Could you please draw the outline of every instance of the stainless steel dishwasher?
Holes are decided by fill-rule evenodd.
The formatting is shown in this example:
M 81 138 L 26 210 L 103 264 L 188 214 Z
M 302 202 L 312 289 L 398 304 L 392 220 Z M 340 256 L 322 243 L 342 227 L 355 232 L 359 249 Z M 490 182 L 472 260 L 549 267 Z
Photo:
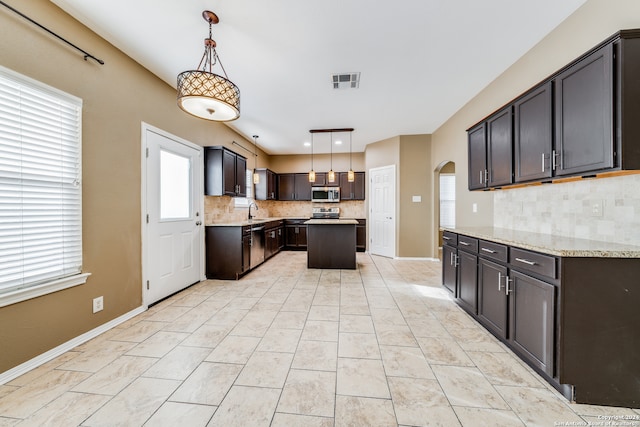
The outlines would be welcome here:
M 265 249 L 264 246 L 264 226 L 255 226 L 251 228 L 251 240 L 250 263 L 250 268 L 252 269 L 264 262 Z

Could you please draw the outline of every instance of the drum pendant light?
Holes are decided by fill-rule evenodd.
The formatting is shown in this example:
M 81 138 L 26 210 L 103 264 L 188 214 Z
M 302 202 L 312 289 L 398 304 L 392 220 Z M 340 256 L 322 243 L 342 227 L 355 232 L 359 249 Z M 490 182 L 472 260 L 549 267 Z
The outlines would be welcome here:
M 229 121 L 237 119 L 240 115 L 240 92 L 238 87 L 228 79 L 226 72 L 216 51 L 216 43 L 212 38 L 212 25 L 219 22 L 218 16 L 213 12 L 206 10 L 201 14 L 209 26 L 209 37 L 204 40 L 205 48 L 204 53 L 196 70 L 184 71 L 177 76 L 177 103 L 182 110 L 190 114 L 203 119 L 215 121 Z M 214 73 L 212 69 L 217 62 L 220 66 L 225 77 Z

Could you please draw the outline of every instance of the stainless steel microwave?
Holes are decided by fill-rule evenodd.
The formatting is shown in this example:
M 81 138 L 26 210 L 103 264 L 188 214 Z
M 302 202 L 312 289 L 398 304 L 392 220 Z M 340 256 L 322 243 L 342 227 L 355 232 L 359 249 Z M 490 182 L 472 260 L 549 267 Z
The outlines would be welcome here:
M 340 202 L 340 187 L 312 187 L 311 200 L 313 202 Z

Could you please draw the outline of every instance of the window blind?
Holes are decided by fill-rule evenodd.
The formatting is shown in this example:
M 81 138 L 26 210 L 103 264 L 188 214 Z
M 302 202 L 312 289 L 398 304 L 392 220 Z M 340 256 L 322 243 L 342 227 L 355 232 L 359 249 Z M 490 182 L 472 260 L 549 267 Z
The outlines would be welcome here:
M 0 66 L 0 295 L 80 273 L 82 266 L 81 143 L 81 100 L 6 69 Z
M 440 174 L 440 227 L 455 228 L 455 175 L 451 174 Z

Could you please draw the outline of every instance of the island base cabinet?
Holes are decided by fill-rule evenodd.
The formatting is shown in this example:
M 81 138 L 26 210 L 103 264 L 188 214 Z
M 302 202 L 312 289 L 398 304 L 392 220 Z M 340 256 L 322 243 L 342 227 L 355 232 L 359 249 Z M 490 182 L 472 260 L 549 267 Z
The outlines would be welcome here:
M 506 284 L 509 297 L 510 323 L 509 340 L 516 351 L 524 358 L 551 377 L 554 376 L 555 332 L 555 286 L 512 270 Z
M 508 313 L 507 309 L 508 299 L 505 289 L 505 283 L 508 279 L 506 267 L 484 259 L 480 258 L 478 265 L 478 320 L 489 330 L 499 337 L 504 339 L 507 337 L 508 317 Z

